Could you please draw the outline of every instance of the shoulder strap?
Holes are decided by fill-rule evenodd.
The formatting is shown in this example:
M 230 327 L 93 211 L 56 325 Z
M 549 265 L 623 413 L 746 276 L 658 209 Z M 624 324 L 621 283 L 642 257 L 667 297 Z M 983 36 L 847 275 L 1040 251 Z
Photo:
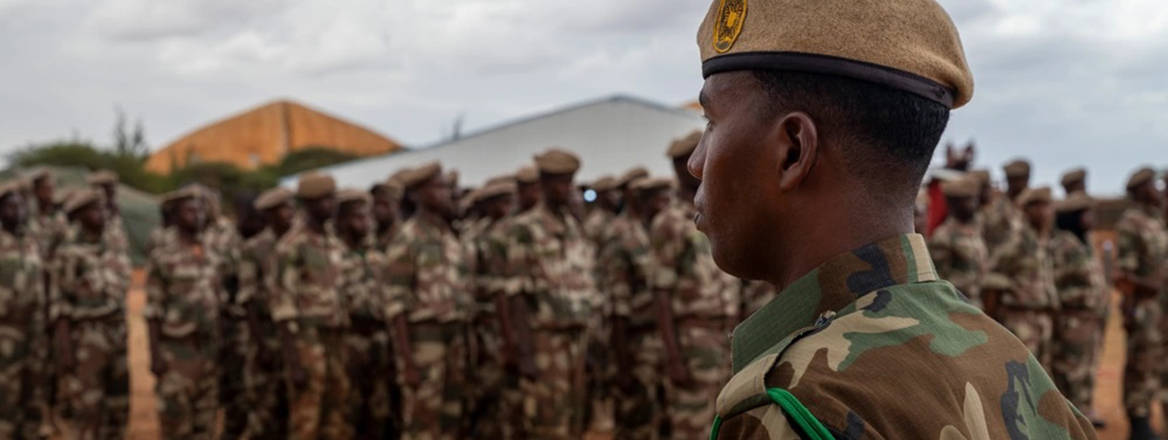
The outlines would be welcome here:
M 808 440 L 834 440 L 834 437 L 825 427 L 795 396 L 786 390 L 779 388 L 768 388 L 766 393 L 772 403 L 779 406 L 803 439 Z M 713 425 L 710 436 L 710 440 L 717 440 L 722 421 L 721 416 L 716 416 Z

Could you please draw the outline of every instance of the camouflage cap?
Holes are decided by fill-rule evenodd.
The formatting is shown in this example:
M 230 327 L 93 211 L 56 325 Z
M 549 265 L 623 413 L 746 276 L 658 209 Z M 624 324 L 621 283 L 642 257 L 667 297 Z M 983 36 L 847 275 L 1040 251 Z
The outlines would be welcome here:
M 579 170 L 580 165 L 580 161 L 579 157 L 572 153 L 562 149 L 556 148 L 552 148 L 533 157 L 539 172 L 549 174 L 572 174 Z
M 982 279 L 982 287 L 984 290 L 1007 291 L 1011 290 L 1014 286 L 1009 277 L 1000 273 L 992 272 L 994 273 L 989 273 Z
M 617 187 L 625 187 L 637 180 L 649 177 L 649 173 L 646 168 L 638 166 L 628 170 L 617 179 Z
M 1049 186 L 1042 186 L 1044 187 L 1032 188 L 1027 188 L 1018 198 L 1016 205 L 1024 207 L 1036 203 L 1051 203 L 1053 200 L 1052 191 Z
M 116 184 L 119 180 L 118 175 L 112 171 L 106 170 L 102 170 L 90 174 L 87 178 L 87 183 L 91 185 L 99 185 Z
M 527 184 L 537 183 L 539 179 L 539 171 L 533 166 L 525 166 L 516 172 L 515 176 L 518 183 Z
M 688 157 L 697 147 L 703 135 L 703 131 L 696 130 L 681 138 L 674 140 L 669 147 L 666 152 L 667 157 L 674 159 L 684 157 Z
M 977 180 L 980 186 L 984 186 L 989 184 L 991 180 L 991 176 L 989 170 L 983 169 L 979 169 L 970 172 L 969 175 Z
M 645 178 L 635 181 L 632 185 L 632 189 L 639 192 L 644 192 L 656 190 L 666 190 L 672 188 L 673 180 L 665 178 Z
M 591 184 L 591 188 L 597 192 L 613 190 L 613 189 L 617 188 L 617 179 L 610 175 L 606 175 L 598 179 Z
M 366 191 L 362 191 L 354 188 L 344 188 L 337 191 L 336 196 L 338 206 L 348 203 L 361 202 L 368 204 L 371 200 L 371 196 Z
M 779 70 L 848 77 L 911 93 L 952 108 L 958 108 L 970 101 L 975 86 L 956 27 L 944 9 L 934 0 L 888 0 L 857 2 L 850 0 L 820 0 L 810 4 L 805 0 L 780 0 L 757 2 L 742 0 L 715 0 L 712 4 L 697 34 L 704 78 L 722 72 L 742 70 Z
M 1132 173 L 1126 185 L 1126 189 L 1130 190 L 1154 180 L 1156 176 L 1156 172 L 1150 167 L 1143 167 Z
M 941 187 L 942 193 L 948 197 L 977 197 L 981 189 L 980 182 L 975 176 L 965 175 L 959 178 L 942 182 Z
M 1093 207 L 1095 203 L 1094 199 L 1088 195 L 1082 192 L 1075 192 L 1055 205 L 1056 212 L 1062 213 L 1065 212 L 1071 212 L 1085 210 Z
M 76 211 L 96 203 L 102 203 L 104 200 L 104 195 L 99 191 L 88 188 L 84 188 L 73 192 L 70 197 L 66 200 L 63 208 L 66 214 L 72 214 Z
M 299 180 L 296 196 L 301 199 L 307 200 L 318 199 L 334 194 L 336 190 L 336 183 L 333 177 L 315 172 L 309 172 L 302 175 Z
M 184 188 L 166 193 L 161 197 L 160 202 L 162 204 L 173 204 L 181 200 L 192 198 L 201 198 L 205 196 L 198 188 L 189 186 Z
M 433 161 L 409 170 L 408 172 L 404 173 L 399 176 L 399 181 L 406 190 L 412 189 L 440 175 L 442 171 L 440 163 L 436 161 Z
M 499 182 L 482 187 L 478 191 L 478 200 L 487 200 L 496 197 L 513 194 L 517 191 L 517 185 L 513 182 Z
M 1003 169 L 1007 177 L 1020 177 L 1029 175 L 1031 171 L 1031 166 L 1029 162 L 1023 159 L 1015 159 L 1003 165 Z
M 1063 173 L 1060 179 L 1060 183 L 1063 187 L 1083 182 L 1086 178 L 1087 175 L 1086 168 L 1076 168 Z
M 506 174 L 494 177 L 489 179 L 484 183 L 483 187 L 489 186 L 500 183 L 509 183 L 514 184 L 516 183 L 516 179 L 514 174 Z
M 294 194 L 289 190 L 283 187 L 277 187 L 263 192 L 257 197 L 253 204 L 254 208 L 258 210 L 263 211 L 277 207 L 289 202 L 294 198 Z

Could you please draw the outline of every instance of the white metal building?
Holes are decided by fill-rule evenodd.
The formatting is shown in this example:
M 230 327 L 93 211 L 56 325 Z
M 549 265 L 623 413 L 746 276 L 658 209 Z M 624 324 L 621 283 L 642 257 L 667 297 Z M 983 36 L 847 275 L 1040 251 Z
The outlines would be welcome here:
M 672 167 L 664 153 L 670 142 L 704 126 L 704 119 L 693 110 L 671 107 L 632 97 L 620 95 L 574 105 L 521 119 L 465 135 L 455 140 L 434 145 L 356 161 L 318 170 L 333 175 L 341 186 L 365 188 L 401 168 L 439 160 L 446 169 L 457 169 L 461 175 L 460 184 L 464 186 L 477 186 L 494 176 L 513 172 L 523 165 L 530 164 L 534 155 L 554 146 L 573 151 L 582 158 L 582 167 L 576 178 L 581 182 L 590 181 L 606 174 L 619 174 L 636 165 L 646 166 L 655 176 L 672 176 Z M 289 186 L 294 185 L 295 177 L 283 182 Z

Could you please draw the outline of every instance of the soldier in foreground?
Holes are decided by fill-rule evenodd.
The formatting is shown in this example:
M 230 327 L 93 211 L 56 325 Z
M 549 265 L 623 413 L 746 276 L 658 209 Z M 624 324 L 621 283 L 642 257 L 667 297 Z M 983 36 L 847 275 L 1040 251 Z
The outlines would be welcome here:
M 151 253 L 147 268 L 147 303 L 143 314 L 149 325 L 151 369 L 157 379 L 156 387 L 160 426 L 165 439 L 213 439 L 215 434 L 215 419 L 219 404 L 219 310 L 221 302 L 225 297 L 221 283 L 220 255 L 209 247 L 204 230 L 206 212 L 199 193 L 191 190 L 180 190 L 166 198 L 174 208 L 174 222 L 171 232 Z
M 718 266 L 739 277 L 768 280 L 783 289 L 776 299 L 741 324 L 733 334 L 733 377 L 720 394 L 712 438 L 915 438 L 1094 438 L 1093 427 L 1064 400 L 1036 360 L 1016 338 L 968 303 L 935 272 L 923 238 L 913 233 L 912 208 L 921 180 L 947 122 L 950 109 L 965 105 L 972 96 L 972 80 L 955 27 L 939 4 L 931 0 L 857 2 L 831 0 L 810 8 L 783 8 L 787 3 L 758 2 L 715 1 L 698 34 L 706 81 L 700 99 L 710 123 L 688 166 L 702 182 L 696 197 L 698 228 L 708 234 Z
M 1126 185 L 1128 198 L 1133 204 L 1123 214 L 1116 226 L 1117 242 L 1115 286 L 1123 294 L 1122 309 L 1127 339 L 1127 354 L 1123 380 L 1123 392 L 1124 406 L 1131 425 L 1131 439 L 1155 439 L 1149 420 L 1152 405 L 1161 389 L 1160 376 L 1164 358 L 1164 336 L 1160 327 L 1164 312 L 1159 299 L 1164 294 L 1165 262 L 1168 258 L 1168 233 L 1160 213 L 1165 200 L 1155 187 L 1155 172 L 1149 168 L 1143 168 L 1132 174 Z
M 117 241 L 116 233 L 108 232 L 105 197 L 95 189 L 83 189 L 72 195 L 63 208 L 71 223 L 70 233 L 58 251 L 54 265 L 54 282 L 58 284 L 50 298 L 50 318 L 54 324 L 55 360 L 60 382 L 67 431 L 82 439 L 123 439 L 129 413 L 129 374 L 127 369 L 125 298 L 130 282 L 131 269 L 128 257 Z
M 1056 206 L 1056 230 L 1050 239 L 1049 248 L 1054 270 L 1054 281 L 1059 295 L 1060 311 L 1055 317 L 1055 347 L 1052 365 L 1052 377 L 1071 402 L 1082 412 L 1088 414 L 1097 428 L 1103 423 L 1095 414 L 1092 407 L 1096 370 L 1107 317 L 1109 296 L 1101 262 L 1094 254 L 1089 235 L 1094 226 L 1093 200 L 1082 191 L 1072 191 L 1070 196 Z
M 976 220 L 980 183 L 974 176 L 966 176 L 960 179 L 943 183 L 942 188 L 949 211 L 949 216 L 933 233 L 928 241 L 929 249 L 939 275 L 949 281 L 977 307 L 982 308 L 981 283 L 988 269 L 988 252 L 981 233 L 981 226 Z
M 309 173 L 301 177 L 297 190 L 297 199 L 303 207 L 303 224 L 285 234 L 276 245 L 276 265 L 271 295 L 271 313 L 281 335 L 288 391 L 290 437 L 296 439 L 349 439 L 353 434 L 347 414 L 350 386 L 345 369 L 344 335 L 348 329 L 349 321 L 342 294 L 341 262 L 345 249 L 328 224 L 335 218 L 335 182 L 331 176 Z
M 416 214 L 404 223 L 400 233 L 387 250 L 388 299 L 385 314 L 397 358 L 402 400 L 402 439 L 454 439 L 465 435 L 463 414 L 467 392 L 467 349 L 465 337 L 468 301 L 473 300 L 468 263 L 469 259 L 451 224 L 455 209 L 451 184 L 436 161 L 414 169 L 400 178 L 407 196 L 417 208 Z
M 45 268 L 36 239 L 26 231 L 25 203 L 16 182 L 0 183 L 0 348 L 0 401 L 0 438 L 13 439 L 38 439 L 43 406 L 43 375 L 50 373 L 43 366 L 46 360 L 44 352 L 39 347 L 47 346 L 44 309 L 47 301 L 43 275 Z

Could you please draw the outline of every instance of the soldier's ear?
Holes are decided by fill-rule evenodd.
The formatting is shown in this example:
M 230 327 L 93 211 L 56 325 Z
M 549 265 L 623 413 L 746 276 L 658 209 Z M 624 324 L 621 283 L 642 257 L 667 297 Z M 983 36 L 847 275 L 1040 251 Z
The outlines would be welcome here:
M 815 121 L 805 112 L 793 112 L 784 116 L 777 124 L 774 129 L 769 131 L 769 144 L 778 149 L 779 190 L 790 191 L 798 188 L 813 170 L 818 154 L 819 142 L 818 131 Z

